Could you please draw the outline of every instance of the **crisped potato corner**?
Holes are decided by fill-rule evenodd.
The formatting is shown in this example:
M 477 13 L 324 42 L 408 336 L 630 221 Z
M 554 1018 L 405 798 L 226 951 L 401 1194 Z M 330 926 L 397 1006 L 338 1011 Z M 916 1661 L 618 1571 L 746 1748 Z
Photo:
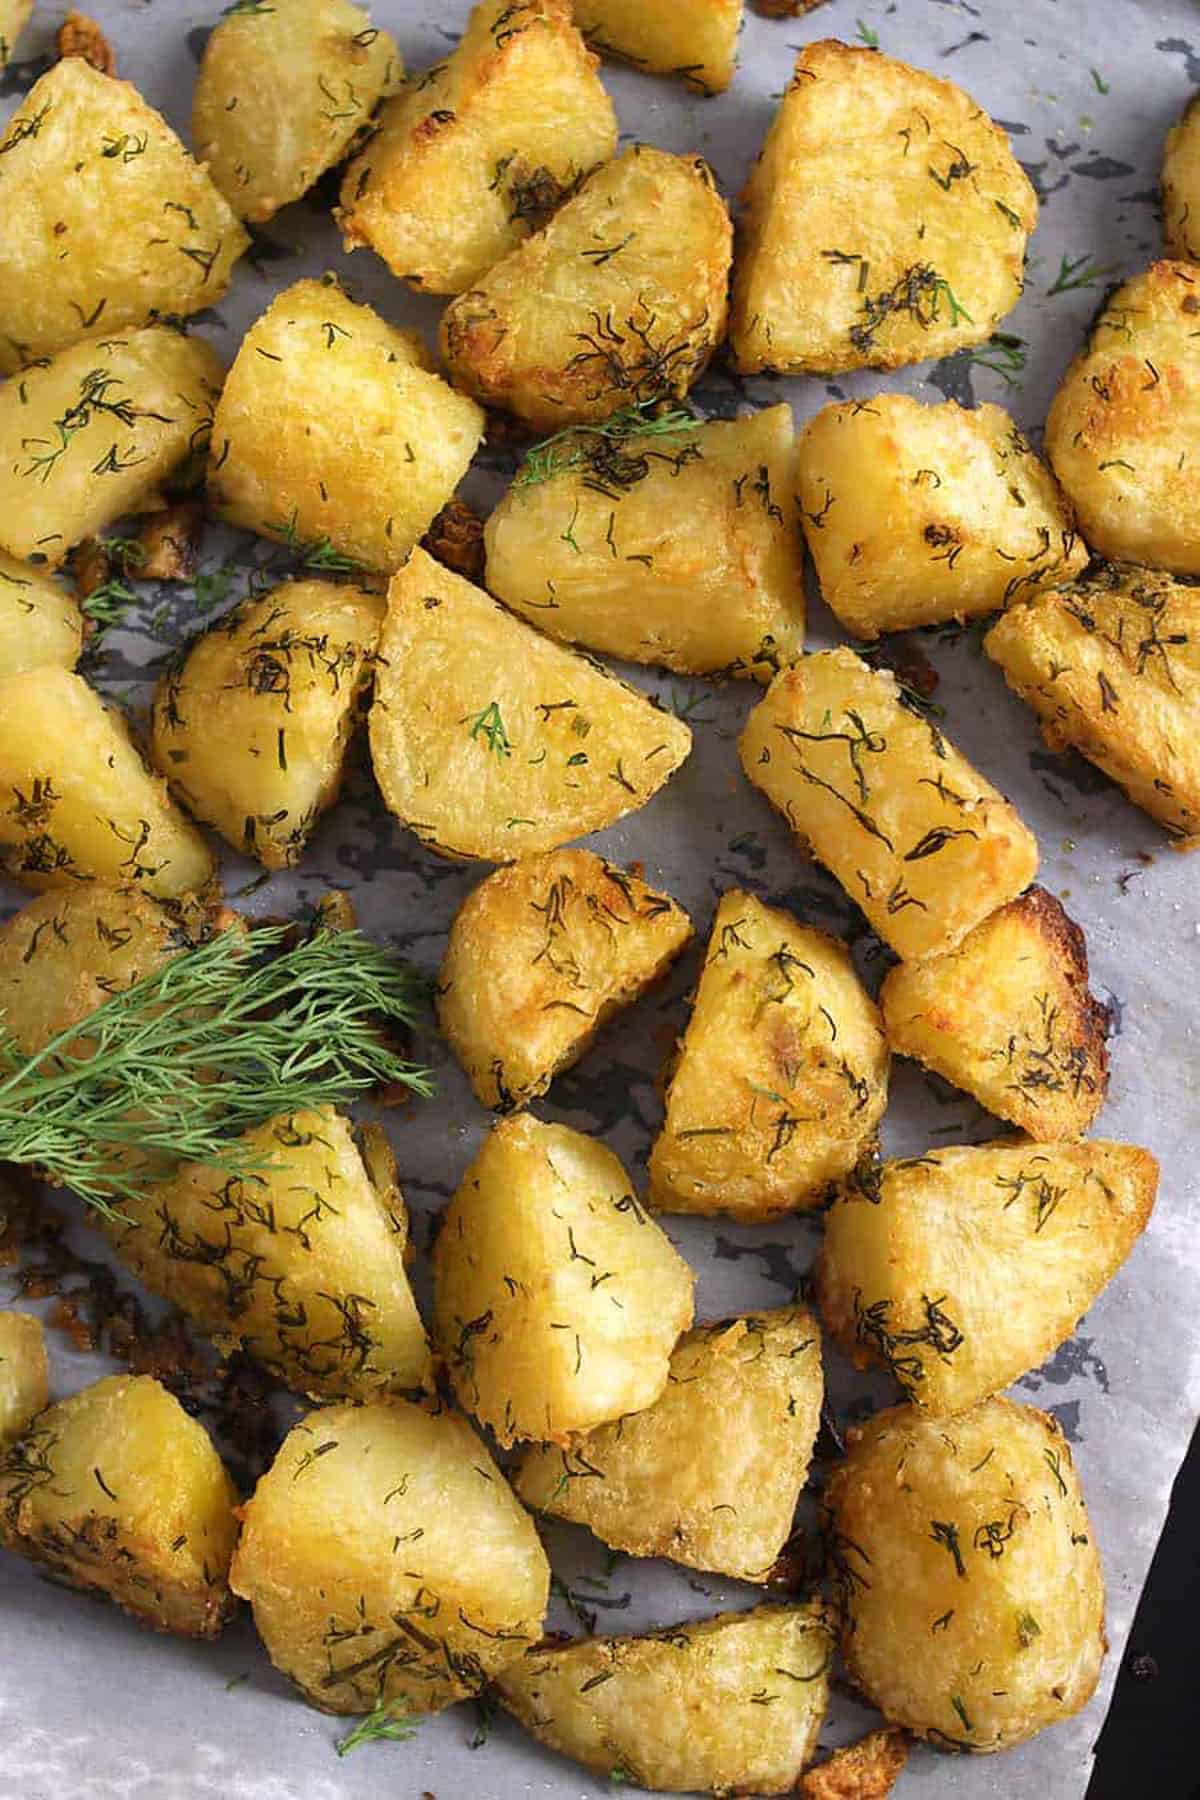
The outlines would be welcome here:
M 901 1727 L 889 1726 L 868 1734 L 863 1738 L 834 1750 L 826 1760 L 810 1769 L 802 1778 L 795 1791 L 797 1800 L 886 1800 L 907 1762 L 911 1740 Z
M 34 1417 L 46 1407 L 49 1395 L 47 1354 L 42 1325 L 35 1315 L 0 1309 L 0 1450 L 14 1439 L 25 1433 Z
M 1200 262 L 1200 110 L 1194 96 L 1186 106 L 1177 124 L 1168 132 L 1165 143 L 1161 180 L 1161 192 L 1164 236 L 1170 256 L 1195 264 Z
M 0 0 L 0 71 L 12 60 L 17 40 L 33 10 L 33 0 Z
M 688 0 L 669 6 L 646 5 L 645 0 L 573 0 L 576 22 L 597 51 L 628 61 L 647 72 L 679 77 L 697 91 L 709 95 L 726 90 L 734 77 L 738 33 L 742 24 L 743 0 Z
M 48 664 L 73 670 L 83 646 L 83 618 L 78 605 L 68 592 L 40 567 L 24 563 L 0 550 L 0 677 L 21 674 Z

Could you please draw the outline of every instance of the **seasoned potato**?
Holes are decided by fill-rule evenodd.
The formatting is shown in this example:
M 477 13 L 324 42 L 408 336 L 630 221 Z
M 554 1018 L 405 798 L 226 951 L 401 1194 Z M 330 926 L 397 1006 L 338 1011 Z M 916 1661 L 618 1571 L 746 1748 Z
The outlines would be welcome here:
M 235 847 L 273 869 L 297 863 L 317 818 L 338 795 L 346 751 L 365 705 L 384 608 L 383 598 L 353 586 L 310 580 L 287 584 L 242 603 L 199 637 L 160 682 L 153 708 L 152 754 L 157 767 L 192 815 L 216 828 Z
M 69 57 L 53 66 L 29 91 L 0 142 L 0 214 L 6 226 L 0 244 L 0 374 L 101 332 L 110 337 L 155 317 L 190 315 L 220 301 L 228 286 L 233 265 L 249 243 L 246 234 L 202 166 L 193 161 L 165 120 L 128 84 L 100 72 L 80 57 Z
M 798 1607 L 766 1606 L 662 1630 L 643 1637 L 595 1638 L 530 1651 L 504 1670 L 497 1685 L 503 1703 L 539 1741 L 613 1780 L 662 1792 L 788 1794 L 814 1750 L 827 1706 L 831 1632 L 821 1605 Z
M 864 637 L 993 612 L 1026 589 L 1068 579 L 1085 567 L 1089 556 L 1056 483 L 1005 411 L 991 404 L 964 411 L 953 401 L 927 406 L 904 394 L 879 394 L 871 400 L 831 404 L 808 423 L 799 443 L 799 497 L 804 530 L 825 599 L 847 630 Z
M 757 1221 L 820 1202 L 832 1182 L 852 1168 L 872 1141 L 888 1100 L 888 1050 L 878 1010 L 858 981 L 848 953 L 839 941 L 736 889 L 723 896 L 716 914 L 694 1007 L 667 1090 L 665 1122 L 649 1156 L 649 1195 L 652 1205 L 670 1211 L 728 1214 Z
M 15 556 L 58 566 L 73 546 L 141 505 L 190 452 L 207 443 L 223 365 L 208 343 L 159 326 L 79 343 L 0 386 L 0 545 Z
M 483 434 L 483 414 L 430 370 L 428 356 L 415 336 L 389 325 L 369 308 L 351 301 L 331 278 L 301 281 L 278 296 L 247 334 L 231 369 L 214 423 L 208 485 L 209 498 L 221 518 L 305 551 L 311 564 L 335 568 L 359 565 L 385 571 L 399 567 L 465 473 Z
M 802 652 L 805 622 L 802 548 L 794 516 L 795 442 L 791 407 L 783 404 L 733 422 L 660 421 L 619 441 L 586 427 L 529 458 L 485 527 L 488 589 L 551 636 L 627 659 L 700 675 L 751 676 L 763 682 Z
M 1043 1362 L 1065 1339 L 1126 1258 L 1150 1217 L 1157 1185 L 1157 1164 L 1149 1152 L 1127 1145 L 1092 1140 L 1053 1146 L 1019 1142 L 943 1149 L 889 1164 L 860 1183 L 850 1182 L 828 1215 L 817 1280 L 824 1320 L 842 1347 L 860 1363 L 883 1363 L 917 1405 L 937 1415 L 964 1410 Z
M 436 1338 L 458 1399 L 507 1446 L 519 1438 L 564 1442 L 568 1436 L 650 1406 L 667 1386 L 669 1358 L 679 1336 L 692 1323 L 692 1273 L 636 1199 L 621 1163 L 604 1145 L 566 1127 L 519 1115 L 497 1125 L 464 1176 L 446 1212 L 434 1252 Z
M 801 1779 L 795 1791 L 797 1800 L 886 1800 L 907 1762 L 910 1740 L 901 1727 L 889 1726 L 868 1734 L 858 1741 L 834 1750 L 825 1761 L 809 1770 Z
M 457 384 L 488 405 L 506 408 L 535 430 L 554 431 L 572 424 L 603 419 L 623 408 L 672 394 L 684 395 L 703 371 L 724 334 L 732 235 L 729 217 L 705 162 L 637 144 L 596 171 L 546 225 L 447 307 L 440 328 L 443 355 Z
M 1200 263 L 1200 111 L 1194 97 L 1186 106 L 1178 122 L 1168 133 L 1165 142 L 1161 181 L 1163 228 L 1169 254 L 1183 262 Z
M 0 71 L 4 68 L 12 58 L 17 39 L 24 28 L 33 10 L 33 0 L 0 0 Z
M 38 567 L 21 562 L 0 549 L 0 678 L 21 674 L 48 664 L 73 670 L 83 645 L 83 620 L 79 607 L 67 591 Z
M 508 1110 L 544 1093 L 554 1076 L 578 1060 L 608 1017 L 631 1002 L 662 974 L 691 938 L 688 915 L 667 895 L 586 850 L 561 850 L 525 859 L 491 874 L 464 902 L 452 924 L 441 969 L 438 1002 L 439 1024 L 483 1105 Z
M 1152 570 L 1109 567 L 1076 584 L 1024 598 L 996 622 L 984 641 L 984 649 L 1001 667 L 1008 683 L 1038 714 L 1046 740 L 1054 750 L 1074 747 L 1116 781 L 1130 798 L 1187 845 L 1200 838 L 1200 748 L 1195 730 L 1200 700 L 1200 591 Z
M 42 1325 L 34 1315 L 0 1309 L 0 1449 L 25 1432 L 35 1416 L 46 1407 L 49 1395 L 47 1355 Z
M 227 9 L 208 38 L 193 95 L 192 134 L 198 156 L 238 217 L 260 222 L 270 219 L 280 207 L 302 196 L 325 171 L 340 162 L 366 127 L 378 102 L 401 86 L 405 71 L 392 35 L 372 26 L 368 13 L 346 0 L 289 0 L 283 5 L 252 5 Z
M 1037 842 L 1008 803 L 945 739 L 934 722 L 909 703 L 890 670 L 873 671 L 847 648 L 811 655 L 778 676 L 747 722 L 740 745 L 744 772 L 786 816 L 794 832 L 840 881 L 879 934 L 906 960 L 949 950 L 986 916 L 1024 889 L 1037 873 Z
M 475 1693 L 541 1635 L 551 1574 L 535 1528 L 467 1421 L 449 1412 L 396 1400 L 319 1409 L 293 1428 L 242 1514 L 243 1526 L 231 1574 L 233 1590 L 252 1603 L 255 1623 L 273 1661 L 323 1711 L 362 1713 L 391 1700 L 399 1710 L 429 1713 Z
M 637 1556 L 662 1556 L 693 1567 L 761 1583 L 788 1540 L 820 1421 L 823 1387 L 819 1331 L 811 1312 L 793 1306 L 695 1328 L 672 1354 L 667 1388 L 653 1406 L 593 1431 L 570 1448 L 535 1447 L 525 1454 L 515 1489 L 529 1506 L 586 1526 L 607 1545 Z
M 550 642 L 498 606 L 489 596 L 417 549 L 391 584 L 369 724 L 374 770 L 388 807 L 424 842 L 443 855 L 501 862 L 551 848 L 606 825 L 645 804 L 688 756 L 692 739 L 687 726 L 583 656 Z
M 153 1376 L 110 1376 L 39 1413 L 25 1432 L 0 1453 L 0 1543 L 44 1565 L 56 1580 L 111 1599 L 144 1625 L 189 1636 L 215 1638 L 233 1609 L 227 1576 L 237 1531 L 234 1488 L 205 1430 Z
M 465 34 L 447 60 L 414 80 L 382 112 L 379 129 L 345 173 L 339 216 L 349 250 L 366 243 L 381 256 L 397 276 L 425 292 L 456 294 L 469 287 L 541 225 L 584 175 L 616 151 L 617 119 L 591 56 L 572 22 L 570 0 L 485 0 L 473 10 Z
M 597 51 L 628 61 L 649 72 L 681 77 L 691 87 L 707 95 L 723 91 L 731 84 L 735 69 L 737 37 L 742 24 L 743 0 L 688 0 L 670 7 L 647 6 L 644 0 L 573 0 L 576 22 Z
M 855 1438 L 827 1488 L 845 1605 L 841 1648 L 851 1677 L 887 1717 L 941 1748 L 988 1752 L 1009 1748 L 1079 1711 L 1093 1695 L 1106 1646 L 1103 1623 L 1104 1593 L 1100 1562 L 1070 1451 L 1056 1419 L 1031 1408 L 996 1398 L 949 1420 L 928 1420 L 907 1406 L 878 1413 Z

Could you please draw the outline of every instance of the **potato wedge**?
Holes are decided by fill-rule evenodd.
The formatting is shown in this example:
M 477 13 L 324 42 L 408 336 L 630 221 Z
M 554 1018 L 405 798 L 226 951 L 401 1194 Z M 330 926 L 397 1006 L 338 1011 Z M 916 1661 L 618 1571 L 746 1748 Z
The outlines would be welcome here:
M 0 0 L 0 71 L 12 60 L 17 40 L 32 13 L 34 0 Z
M 46 1407 L 49 1397 L 47 1352 L 42 1325 L 37 1317 L 30 1314 L 0 1309 L 0 1450 L 25 1432 L 36 1415 Z
M 692 89 L 708 96 L 728 89 L 735 72 L 737 39 L 742 24 L 743 0 L 687 0 L 687 4 L 668 7 L 647 6 L 643 0 L 574 0 L 574 18 L 592 46 L 603 54 L 624 60 L 647 72 L 680 77 Z
M 1161 180 L 1163 229 L 1169 254 L 1183 262 L 1200 263 L 1200 113 L 1194 96 L 1186 106 L 1177 124 L 1168 132 L 1165 143 Z
M 68 592 L 36 565 L 24 563 L 0 550 L 0 678 L 20 674 L 47 665 L 73 670 L 82 650 L 84 633 L 82 611 Z

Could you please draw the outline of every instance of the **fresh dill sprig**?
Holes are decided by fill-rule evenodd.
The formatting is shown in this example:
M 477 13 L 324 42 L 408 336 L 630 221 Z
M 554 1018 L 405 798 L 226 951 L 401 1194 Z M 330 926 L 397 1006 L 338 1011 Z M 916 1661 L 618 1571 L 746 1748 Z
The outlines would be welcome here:
M 326 571 L 347 573 L 361 571 L 363 565 L 356 558 L 338 550 L 327 536 L 308 540 L 301 538 L 298 529 L 298 509 L 294 507 L 288 520 L 267 520 L 263 528 L 266 532 L 279 538 L 290 553 L 307 568 Z
M 994 332 L 984 345 L 968 351 L 969 359 L 978 366 L 998 375 L 1009 385 L 1018 386 L 1017 376 L 1024 371 L 1026 364 L 1025 340 L 1007 332 Z
M 397 1701 L 382 1701 L 355 1725 L 347 1735 L 336 1742 L 335 1748 L 339 1757 L 343 1757 L 362 1744 L 377 1741 L 406 1741 L 415 1736 L 419 1720 L 397 1712 Z
M 81 610 L 94 623 L 95 629 L 92 639 L 92 648 L 97 647 L 107 631 L 122 624 L 130 607 L 137 603 L 138 596 L 125 582 L 115 577 L 111 577 L 90 592 L 81 602 Z
M 1100 265 L 1093 262 L 1089 254 L 1072 259 L 1065 254 L 1061 257 L 1060 269 L 1053 283 L 1046 291 L 1049 296 L 1095 285 L 1098 281 L 1115 272 L 1117 265 Z
M 645 456 L 639 453 L 628 454 L 622 449 L 632 438 L 660 440 L 668 451 L 673 443 L 683 447 L 704 421 L 677 407 L 655 413 L 661 401 L 648 401 L 625 408 L 597 423 L 567 427 L 534 445 L 528 452 L 514 480 L 514 487 L 536 486 L 565 471 L 587 465 L 603 481 L 619 488 L 642 478 L 648 470 Z

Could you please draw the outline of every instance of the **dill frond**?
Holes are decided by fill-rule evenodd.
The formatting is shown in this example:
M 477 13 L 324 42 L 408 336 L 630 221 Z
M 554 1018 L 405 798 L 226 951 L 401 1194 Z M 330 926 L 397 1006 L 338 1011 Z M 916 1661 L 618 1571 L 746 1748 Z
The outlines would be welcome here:
M 626 447 L 631 439 L 654 439 L 669 453 L 673 445 L 688 450 L 688 439 L 705 422 L 679 407 L 661 411 L 662 401 L 654 400 L 626 407 L 598 423 L 567 427 L 534 445 L 528 452 L 513 482 L 516 487 L 539 485 L 564 471 L 584 467 L 606 488 L 624 490 L 646 476 L 649 460 L 645 452 L 629 452 Z
M 407 1741 L 415 1735 L 418 1723 L 416 1719 L 396 1712 L 396 1701 L 381 1701 L 373 1710 L 359 1721 L 346 1736 L 337 1741 L 335 1747 L 339 1757 L 343 1757 L 362 1744 L 375 1741 Z

